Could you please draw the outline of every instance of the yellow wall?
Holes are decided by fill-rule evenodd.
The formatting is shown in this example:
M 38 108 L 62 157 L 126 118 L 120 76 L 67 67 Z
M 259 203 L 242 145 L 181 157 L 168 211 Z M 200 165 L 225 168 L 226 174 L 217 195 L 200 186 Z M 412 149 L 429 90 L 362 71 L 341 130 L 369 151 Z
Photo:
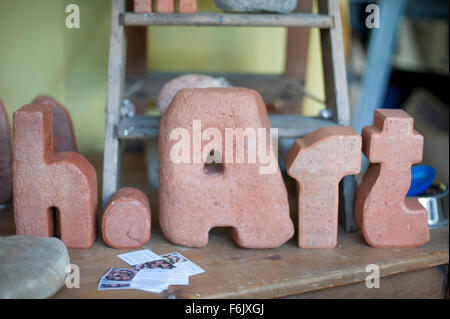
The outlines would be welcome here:
M 82 152 L 102 151 L 103 147 L 104 111 L 106 105 L 110 2 L 105 0 L 0 0 L 0 97 L 4 102 L 10 116 L 14 111 L 30 101 L 38 94 L 49 94 L 58 100 L 70 110 L 74 124 L 79 147 Z M 149 68 L 153 70 L 183 70 L 280 73 L 284 70 L 286 30 L 277 28 L 231 28 L 153 27 L 149 33 L 150 40 Z M 80 8 L 80 29 L 66 29 L 65 24 L 66 15 L 65 7 L 70 3 L 78 4 Z M 200 0 L 199 5 L 201 11 L 216 10 L 213 0 Z
M 106 0 L 86 0 L 76 1 L 54 0 L 0 0 L 0 94 L 10 115 L 17 109 L 29 102 L 38 94 L 49 94 L 61 102 L 70 110 L 75 126 L 76 136 L 82 151 L 94 151 L 103 149 L 104 110 L 105 106 L 110 2 Z M 65 24 L 66 15 L 65 8 L 68 3 L 78 3 L 81 11 L 81 29 L 66 29 Z

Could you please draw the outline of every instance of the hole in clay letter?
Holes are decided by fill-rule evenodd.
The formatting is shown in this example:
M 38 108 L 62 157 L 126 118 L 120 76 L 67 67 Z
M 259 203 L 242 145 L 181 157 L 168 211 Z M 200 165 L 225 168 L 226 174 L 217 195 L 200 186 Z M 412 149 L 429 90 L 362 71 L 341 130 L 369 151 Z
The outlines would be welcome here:
M 213 150 L 212 149 L 208 155 L 208 156 L 204 165 L 204 173 L 208 175 L 215 174 L 223 174 L 224 169 L 222 161 L 222 157 L 220 153 L 217 151 Z
M 52 229 L 53 236 L 58 238 L 61 239 L 60 224 L 60 213 L 58 208 L 54 207 L 50 207 L 48 210 L 49 218 Z

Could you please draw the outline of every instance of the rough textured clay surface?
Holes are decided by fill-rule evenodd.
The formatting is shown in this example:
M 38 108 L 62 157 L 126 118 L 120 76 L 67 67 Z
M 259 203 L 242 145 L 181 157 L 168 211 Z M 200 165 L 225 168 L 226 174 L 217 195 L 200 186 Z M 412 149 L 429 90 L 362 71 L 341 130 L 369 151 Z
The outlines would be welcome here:
M 157 12 L 160 13 L 173 13 L 174 11 L 174 0 L 155 0 L 157 1 L 156 4 Z
M 102 233 L 103 239 L 107 245 L 119 249 L 132 249 L 139 248 L 148 241 L 150 237 L 151 221 L 151 215 L 149 202 L 147 196 L 139 190 L 134 188 L 121 188 L 109 200 L 102 219 Z
M 298 238 L 299 247 L 306 248 L 334 248 L 337 243 L 338 211 L 339 197 L 339 182 L 344 176 L 359 173 L 361 161 L 361 137 L 350 127 L 343 127 L 336 126 L 322 128 L 301 139 L 296 140 L 286 156 L 286 167 L 289 175 L 296 179 L 299 191 L 298 202 L 299 227 Z
M 68 248 L 88 248 L 93 244 L 96 234 L 97 184 L 96 172 L 91 164 L 80 154 L 73 152 L 54 153 L 53 148 L 53 120 L 52 107 L 48 105 L 26 105 L 14 113 L 14 131 L 13 180 L 14 210 L 16 229 L 16 234 L 44 237 L 54 236 L 59 225 L 61 239 Z
M 193 13 L 197 12 L 197 0 L 179 0 L 179 12 L 182 13 Z
M 152 12 L 152 0 L 134 0 L 134 12 L 143 13 L 148 13 Z
M 67 274 L 67 267 L 70 263 L 69 255 L 66 247 L 58 238 L 43 238 L 15 235 L 16 236 L 0 237 L 0 271 L 1 275 L 0 286 L 0 299 L 33 298 L 46 298 L 50 297 L 54 294 L 64 285 Z
M 374 124 L 363 128 L 362 132 L 364 153 L 371 163 L 360 186 L 358 187 L 355 208 L 355 220 L 367 243 L 375 247 L 410 247 L 423 245 L 430 240 L 427 212 L 417 199 L 411 197 L 405 198 L 410 186 L 411 178 L 411 165 L 422 162 L 423 142 L 423 136 L 413 129 L 413 118 L 401 109 L 379 109 L 374 111 Z
M 11 168 L 11 134 L 11 129 L 9 121 L 8 115 L 4 107 L 2 100 L 0 98 L 0 203 L 6 202 L 11 196 L 12 189 Z
M 53 106 L 53 121 L 54 151 L 58 153 L 59 152 L 66 152 L 68 151 L 77 152 L 77 147 L 72 121 L 69 112 L 58 102 L 52 98 L 44 95 L 40 95 L 35 98 L 30 104 L 47 104 Z
M 208 233 L 211 228 L 219 226 L 230 226 L 232 236 L 237 245 L 248 248 L 271 248 L 280 246 L 293 236 L 293 224 L 290 218 L 286 189 L 273 151 L 270 147 L 270 139 L 266 137 L 266 154 L 276 163 L 275 172 L 271 174 L 260 174 L 259 167 L 268 165 L 260 162 L 226 163 L 225 142 L 223 141 L 221 149 L 214 149 L 210 144 L 213 138 L 202 140 L 199 145 L 191 147 L 190 155 L 193 160 L 194 147 L 200 146 L 204 153 L 217 152 L 222 158 L 222 164 L 216 163 L 213 167 L 206 165 L 204 156 L 200 157 L 200 162 L 174 163 L 170 156 L 173 145 L 179 142 L 170 138 L 172 130 L 183 127 L 193 137 L 193 120 L 201 120 L 202 132 L 208 128 L 217 128 L 224 137 L 224 128 L 266 128 L 269 135 L 270 125 L 265 105 L 259 93 L 250 89 L 238 88 L 207 88 L 205 89 L 186 89 L 179 92 L 162 118 L 159 139 L 159 208 L 161 229 L 166 238 L 175 244 L 192 247 L 202 247 L 208 244 Z M 234 140 L 233 154 L 236 151 L 236 140 Z M 246 155 L 249 144 L 245 144 Z
M 205 75 L 189 74 L 177 77 L 165 84 L 158 97 L 157 105 L 161 115 L 165 112 L 176 93 L 181 89 L 190 88 L 226 87 L 232 87 L 224 78 L 215 78 Z M 153 138 L 146 141 L 147 172 L 149 182 L 153 189 L 158 189 L 158 143 L 157 138 Z
M 191 74 L 179 76 L 166 83 L 159 94 L 157 100 L 157 106 L 162 116 L 162 114 L 166 111 L 177 92 L 183 89 L 192 88 L 198 88 L 221 87 L 230 87 L 231 85 L 223 78 L 215 78 L 207 75 Z
M 266 11 L 264 12 L 287 13 L 291 13 L 297 6 L 297 0 L 216 0 L 216 5 L 221 9 L 225 11 L 240 12 L 259 12 Z

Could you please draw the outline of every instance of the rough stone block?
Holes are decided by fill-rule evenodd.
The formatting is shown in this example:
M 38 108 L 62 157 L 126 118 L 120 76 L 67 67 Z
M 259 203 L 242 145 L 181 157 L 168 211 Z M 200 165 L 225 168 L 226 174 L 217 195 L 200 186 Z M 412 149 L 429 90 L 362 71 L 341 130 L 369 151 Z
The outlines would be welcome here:
M 322 128 L 301 139 L 296 140 L 286 156 L 286 167 L 289 175 L 296 179 L 299 191 L 298 204 L 299 225 L 298 240 L 299 247 L 306 248 L 334 248 L 337 243 L 338 209 L 339 199 L 339 182 L 344 176 L 359 173 L 361 161 L 361 137 L 350 127 L 335 126 Z
M 215 78 L 207 75 L 195 74 L 186 74 L 175 78 L 166 83 L 160 92 L 157 99 L 157 106 L 162 116 L 169 106 L 176 93 L 182 89 L 193 88 L 225 87 L 230 87 L 231 85 L 223 78 Z
M 179 12 L 182 13 L 196 13 L 198 9 L 197 6 L 197 0 L 179 0 Z
M 0 299 L 27 299 L 46 298 L 50 297 L 58 291 L 64 284 L 68 274 L 67 270 L 70 263 L 69 253 L 65 245 L 58 238 L 41 238 L 18 235 L 13 236 L 0 237 L 0 272 L 2 275 L 0 283 Z
M 149 202 L 147 196 L 139 190 L 134 188 L 121 188 L 109 200 L 102 219 L 102 234 L 104 242 L 112 247 L 119 249 L 133 249 L 141 247 L 149 240 L 151 231 L 151 214 Z
M 56 153 L 61 152 L 66 152 L 68 151 L 77 152 L 77 146 L 72 121 L 69 113 L 59 102 L 52 98 L 44 95 L 40 95 L 35 98 L 30 104 L 48 104 L 52 106 L 53 110 L 53 126 L 54 146 L 54 150 Z
M 13 187 L 16 234 L 44 237 L 50 237 L 55 235 L 57 227 L 56 220 L 59 220 L 60 235 L 62 240 L 68 248 L 89 248 L 93 243 L 96 236 L 97 184 L 96 172 L 90 163 L 80 154 L 73 152 L 67 152 L 55 153 L 53 145 L 53 107 L 47 104 L 37 105 L 30 104 L 23 107 L 14 113 Z
M 134 0 L 134 12 L 143 13 L 148 13 L 152 12 L 152 0 Z
M 238 88 L 205 88 L 203 89 L 185 89 L 178 92 L 162 118 L 159 139 L 159 209 L 161 229 L 166 238 L 175 244 L 192 247 L 202 247 L 208 244 L 208 233 L 211 228 L 219 226 L 228 226 L 232 228 L 231 235 L 238 246 L 249 248 L 271 248 L 280 246 L 293 236 L 293 224 L 289 216 L 287 193 L 274 152 L 270 144 L 270 125 L 265 105 L 259 93 L 250 89 Z M 247 156 L 247 161 L 238 160 L 238 138 L 232 137 L 227 141 L 226 130 L 254 131 L 259 128 L 265 132 L 258 140 L 258 150 L 265 148 L 268 162 L 258 160 L 252 163 L 248 158 L 249 150 L 254 148 L 254 143 L 240 139 L 239 144 L 244 147 L 243 153 Z M 186 161 L 173 161 L 173 156 L 178 146 L 190 144 L 191 139 L 192 144 L 187 153 Z M 266 170 L 270 164 L 271 169 Z
M 8 115 L 4 107 L 2 100 L 0 98 L 0 203 L 6 202 L 11 196 L 12 187 L 11 168 L 11 129 L 9 120 Z
M 238 12 L 268 12 L 283 13 L 285 14 L 293 12 L 297 6 L 297 0 L 215 0 L 216 6 L 225 11 Z
M 174 11 L 174 0 L 156 0 L 156 11 L 159 13 L 173 13 Z
M 425 209 L 416 198 L 409 197 L 404 200 L 411 184 L 411 165 L 422 162 L 423 142 L 423 136 L 413 129 L 413 118 L 401 109 L 377 109 L 374 113 L 374 122 L 372 126 L 365 126 L 362 132 L 363 144 L 363 151 L 371 163 L 360 186 L 358 187 L 355 208 L 355 220 L 365 239 L 369 245 L 376 247 L 409 247 L 423 245 L 429 241 L 429 231 L 427 213 Z

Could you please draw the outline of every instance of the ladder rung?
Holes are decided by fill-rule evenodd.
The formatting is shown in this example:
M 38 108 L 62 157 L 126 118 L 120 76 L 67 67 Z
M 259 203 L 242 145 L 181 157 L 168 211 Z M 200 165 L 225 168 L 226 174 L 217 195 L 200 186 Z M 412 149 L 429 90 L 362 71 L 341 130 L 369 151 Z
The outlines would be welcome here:
M 278 14 L 251 14 L 229 13 L 221 13 L 203 12 L 192 14 L 170 13 L 172 14 L 152 13 L 141 13 L 127 12 L 122 14 L 121 19 L 124 26 L 130 26 L 170 25 L 199 26 L 259 26 L 282 27 L 298 27 L 321 28 L 333 28 L 333 23 L 331 17 L 327 15 L 306 13 Z
M 297 138 L 302 137 L 322 127 L 333 126 L 338 125 L 332 121 L 318 118 L 307 117 L 299 115 L 286 115 L 277 114 L 275 115 L 269 115 L 270 122 L 272 128 L 278 128 L 278 136 L 282 138 Z M 144 139 L 158 136 L 160 121 L 160 116 L 137 115 L 129 118 L 123 118 L 119 123 L 117 129 L 117 135 L 119 139 Z

